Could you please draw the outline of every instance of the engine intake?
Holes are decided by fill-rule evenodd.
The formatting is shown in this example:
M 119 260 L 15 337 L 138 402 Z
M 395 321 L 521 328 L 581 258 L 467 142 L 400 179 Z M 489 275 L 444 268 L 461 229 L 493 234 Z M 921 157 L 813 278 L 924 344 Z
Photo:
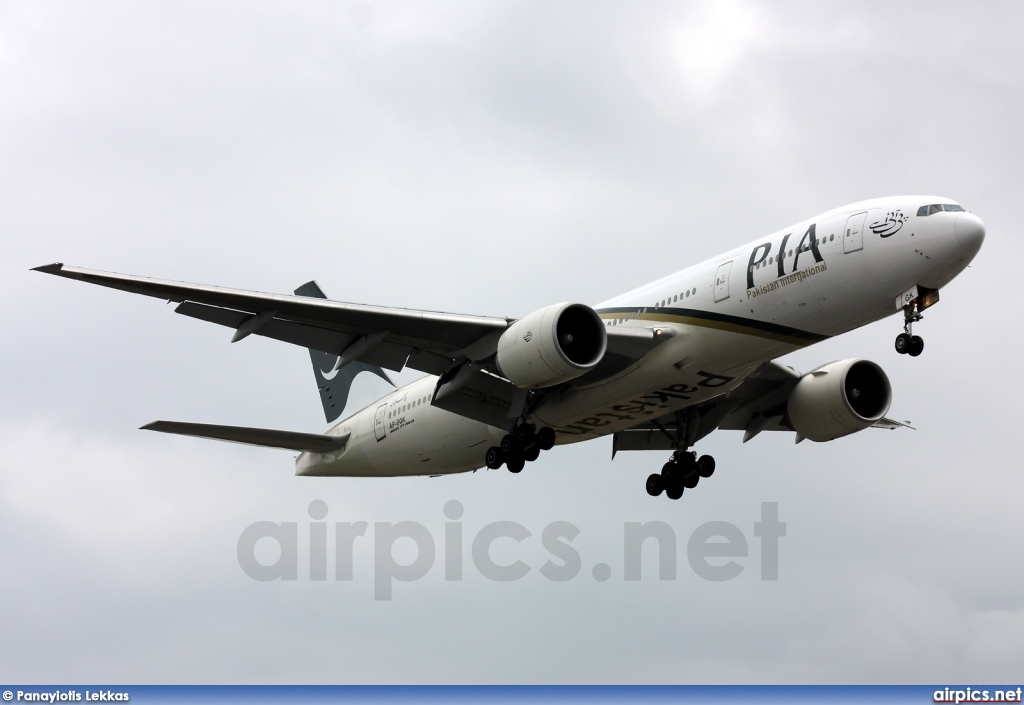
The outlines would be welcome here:
M 532 389 L 555 385 L 578 377 L 596 366 L 604 356 L 607 346 L 607 334 L 603 322 L 594 310 L 584 305 L 575 303 L 562 303 L 543 308 L 515 321 L 498 340 L 496 362 L 501 373 L 519 388 Z
M 803 376 L 790 393 L 787 406 L 790 425 L 801 435 L 813 441 L 828 441 L 865 429 L 881 419 L 888 410 L 891 403 L 891 386 L 883 370 L 875 363 L 865 360 L 850 359 L 831 363 Z

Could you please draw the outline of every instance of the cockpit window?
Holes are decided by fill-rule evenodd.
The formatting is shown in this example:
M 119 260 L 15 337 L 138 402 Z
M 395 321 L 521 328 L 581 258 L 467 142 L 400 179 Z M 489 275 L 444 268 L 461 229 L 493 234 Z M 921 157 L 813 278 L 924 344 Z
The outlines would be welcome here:
M 960 205 L 954 204 L 932 204 L 920 207 L 917 213 L 918 216 L 925 216 L 940 212 L 963 212 L 964 210 Z

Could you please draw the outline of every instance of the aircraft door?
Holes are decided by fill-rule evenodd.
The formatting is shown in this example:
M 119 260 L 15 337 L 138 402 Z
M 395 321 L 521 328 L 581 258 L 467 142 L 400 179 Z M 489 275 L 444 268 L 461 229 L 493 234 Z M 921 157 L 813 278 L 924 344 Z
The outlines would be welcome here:
M 715 303 L 720 302 L 729 298 L 729 277 L 732 261 L 719 265 L 716 276 L 714 289 L 715 295 Z
M 386 437 L 386 413 L 388 404 L 384 403 L 377 408 L 374 419 L 374 431 L 376 439 L 378 442 L 382 440 Z
M 849 216 L 844 233 L 844 253 L 850 253 L 860 251 L 863 246 L 863 228 L 867 213 L 865 212 Z

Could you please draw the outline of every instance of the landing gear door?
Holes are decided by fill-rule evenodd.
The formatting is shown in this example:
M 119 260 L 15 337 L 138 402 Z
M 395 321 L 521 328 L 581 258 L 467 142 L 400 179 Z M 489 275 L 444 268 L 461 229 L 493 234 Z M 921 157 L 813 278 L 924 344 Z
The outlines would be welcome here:
M 715 303 L 720 302 L 729 298 L 729 278 L 732 261 L 719 265 L 717 272 L 714 285 L 715 299 Z
M 844 233 L 844 253 L 850 253 L 860 251 L 863 246 L 863 228 L 867 213 L 865 212 L 849 216 Z
M 378 442 L 382 440 L 386 437 L 386 425 L 385 421 L 387 408 L 387 403 L 380 405 L 376 410 L 374 421 L 374 430 L 376 439 Z

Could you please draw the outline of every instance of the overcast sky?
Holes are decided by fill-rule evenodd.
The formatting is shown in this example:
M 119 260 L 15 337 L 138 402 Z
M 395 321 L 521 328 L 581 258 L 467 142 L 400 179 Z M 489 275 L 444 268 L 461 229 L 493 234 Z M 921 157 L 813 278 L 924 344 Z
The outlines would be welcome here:
M 0 357 L 0 680 L 14 682 L 1020 682 L 1024 651 L 1024 484 L 1020 470 L 1019 286 L 1024 97 L 1023 8 L 1013 3 L 874 2 L 506 3 L 14 2 L 0 3 Z M 310 479 L 293 477 L 292 454 L 142 432 L 138 426 L 159 418 L 319 431 L 326 429 L 305 350 L 255 337 L 230 346 L 230 330 L 179 316 L 161 302 L 27 271 L 54 260 L 97 269 L 283 293 L 314 277 L 335 300 L 515 317 L 565 299 L 592 304 L 825 210 L 865 198 L 912 193 L 949 196 L 986 221 L 986 246 L 916 329 L 928 346 L 916 360 L 894 353 L 897 316 L 802 351 L 783 361 L 803 370 L 840 358 L 865 357 L 885 367 L 895 390 L 891 416 L 912 420 L 917 431 L 868 431 L 826 444 L 794 444 L 792 434 L 764 434 L 743 446 L 739 432 L 718 432 L 697 446 L 718 459 L 718 473 L 677 502 L 647 497 L 643 480 L 666 460 L 664 452 L 611 455 L 609 438 L 553 450 L 516 477 L 504 470 L 433 479 Z M 419 521 L 435 537 L 439 558 L 422 581 L 394 584 L 392 601 L 374 600 L 374 522 Z M 299 580 L 265 583 L 247 578 L 235 556 L 240 534 L 256 521 L 299 522 Z M 308 504 L 325 501 L 328 522 L 367 521 L 350 582 L 308 579 Z M 734 523 L 749 543 L 742 574 L 729 582 L 708 582 L 687 567 L 686 541 L 708 520 Z M 653 547 L 645 548 L 642 580 L 623 579 L 623 526 L 666 521 L 679 540 L 677 579 L 658 581 Z M 493 583 L 472 566 L 469 545 L 484 524 L 517 521 L 533 533 L 523 544 L 496 543 L 495 559 L 532 567 L 521 581 Z M 545 579 L 541 531 L 555 520 L 575 523 L 582 570 L 568 583 Z M 760 581 L 760 545 L 753 532 L 764 502 L 777 502 L 788 535 L 780 541 L 779 580 Z M 444 504 L 453 498 L 464 505 L 465 578 L 443 580 Z M 612 568 L 606 583 L 591 577 L 597 562 Z M 415 554 L 408 539 L 394 553 L 405 562 Z

